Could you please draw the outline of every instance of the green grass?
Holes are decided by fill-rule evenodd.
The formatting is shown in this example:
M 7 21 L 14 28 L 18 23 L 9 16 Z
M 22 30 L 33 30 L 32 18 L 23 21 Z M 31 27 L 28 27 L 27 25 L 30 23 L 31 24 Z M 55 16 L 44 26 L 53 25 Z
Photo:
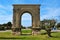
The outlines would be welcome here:
M 46 34 L 42 34 L 42 33 L 46 33 L 46 31 L 42 30 L 40 31 L 41 33 L 41 35 L 34 35 L 36 36 L 30 35 L 18 35 L 20 36 L 12 35 L 10 30 L 10 32 L 0 32 L 0 40 L 60 40 L 60 32 L 56 32 L 52 33 L 52 36 L 54 37 L 48 37 L 48 35 Z M 22 33 L 28 34 L 26 33 L 31 33 L 31 30 L 22 30 Z
M 30 28 L 29 30 L 27 29 L 28 30 L 22 29 L 22 34 L 25 34 L 30 33 L 31 35 L 32 31 Z

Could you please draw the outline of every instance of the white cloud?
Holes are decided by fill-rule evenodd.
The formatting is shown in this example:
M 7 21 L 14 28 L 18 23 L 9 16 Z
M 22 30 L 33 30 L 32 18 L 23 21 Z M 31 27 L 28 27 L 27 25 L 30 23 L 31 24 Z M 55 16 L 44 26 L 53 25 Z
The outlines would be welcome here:
M 0 15 L 0 24 L 6 23 L 10 21 L 11 23 L 12 21 L 12 15 Z
M 0 4 L 0 8 L 6 9 L 5 8 L 4 6 Z
M 53 0 L 41 0 L 40 4 L 41 2 L 41 19 L 40 17 L 41 20 L 46 19 L 53 19 L 53 18 L 58 20 L 59 22 L 60 20 L 59 18 L 60 18 L 59 15 L 60 17 L 60 6 L 59 8 L 60 3 L 59 5 L 60 2 L 56 0 L 51 1 Z M 45 13 L 45 14 L 44 15 L 44 13 Z
M 12 5 L 11 7 L 10 5 L 4 6 L 0 4 L 0 24 L 6 23 L 10 21 L 12 22 L 12 11 L 11 13 L 12 9 Z
M 30 14 L 28 13 L 26 13 L 22 15 L 22 19 L 23 21 L 26 20 L 31 20 L 32 19 Z
M 10 21 L 12 22 L 12 15 L 0 15 L 0 24 L 6 23 Z
M 45 19 L 49 19 L 54 18 L 55 20 L 57 16 L 60 16 L 60 8 L 48 8 L 44 9 L 47 10 L 46 14 L 41 16 L 41 20 Z
M 13 7 L 12 5 L 2 6 L 4 5 L 0 4 L 0 9 L 2 9 L 8 11 L 12 11 Z

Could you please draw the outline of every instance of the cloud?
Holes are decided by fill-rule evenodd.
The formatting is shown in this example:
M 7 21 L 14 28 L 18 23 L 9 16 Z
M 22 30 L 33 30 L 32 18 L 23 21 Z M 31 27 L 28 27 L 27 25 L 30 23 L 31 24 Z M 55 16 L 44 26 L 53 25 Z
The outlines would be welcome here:
M 48 11 L 45 13 L 46 14 L 41 16 L 41 20 L 46 19 L 53 19 L 51 18 L 57 19 L 58 17 L 59 15 L 60 17 L 60 8 L 46 8 L 44 9 Z
M 41 16 L 40 20 L 41 18 L 41 20 L 46 19 L 55 19 L 59 22 L 60 21 L 59 17 L 60 19 L 60 10 L 59 12 L 60 8 L 60 0 L 52 0 L 54 1 L 50 0 L 40 0 L 41 8 L 40 6 L 41 10 L 40 12 Z
M 22 21 L 27 20 L 31 20 L 32 19 L 30 14 L 28 13 L 24 13 L 22 16 Z
M 22 25 L 28 27 L 28 26 L 32 26 L 32 19 L 30 14 L 29 13 L 25 13 L 22 15 L 21 24 Z
M 0 8 L 5 9 L 5 7 L 4 6 L 0 4 Z
M 6 23 L 10 21 L 12 22 L 12 15 L 0 15 L 0 24 Z
M 60 0 L 40 0 L 40 4 L 43 6 L 50 7 L 54 7 L 52 8 L 56 7 L 54 8 L 59 7 L 60 7 L 59 4 L 60 6 Z
M 7 4 L 7 6 L 4 6 L 0 4 L 0 24 L 6 23 L 10 21 L 12 22 L 12 13 L 11 10 L 12 12 L 12 7 L 10 5 L 10 8 Z

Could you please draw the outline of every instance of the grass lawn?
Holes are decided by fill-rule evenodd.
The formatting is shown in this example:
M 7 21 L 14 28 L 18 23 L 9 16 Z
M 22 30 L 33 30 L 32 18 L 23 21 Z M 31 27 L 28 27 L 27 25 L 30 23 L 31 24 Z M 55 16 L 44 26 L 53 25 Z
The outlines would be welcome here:
M 52 36 L 54 37 L 48 37 L 47 34 L 43 34 L 43 33 L 45 33 L 44 29 L 43 31 L 42 29 L 41 32 L 42 34 L 38 35 L 35 36 L 31 35 L 22 35 L 16 36 L 15 34 L 15 36 L 11 34 L 11 31 L 7 32 L 0 32 L 0 40 L 60 40 L 60 32 L 56 32 L 52 33 Z M 22 34 L 23 34 L 26 33 L 24 34 L 31 33 L 31 30 L 22 30 Z

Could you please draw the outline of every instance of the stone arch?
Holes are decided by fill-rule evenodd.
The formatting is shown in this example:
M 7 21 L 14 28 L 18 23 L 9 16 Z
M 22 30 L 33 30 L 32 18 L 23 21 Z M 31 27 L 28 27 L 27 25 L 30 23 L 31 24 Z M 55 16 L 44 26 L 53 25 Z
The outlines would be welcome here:
M 32 35 L 36 35 L 39 34 L 40 26 L 39 27 L 40 23 L 40 12 L 39 14 L 40 8 L 39 10 L 40 6 L 41 5 L 13 5 L 13 24 L 12 29 L 13 33 L 17 34 L 17 35 L 21 34 L 21 17 L 23 13 L 27 12 L 31 14 L 32 18 Z

